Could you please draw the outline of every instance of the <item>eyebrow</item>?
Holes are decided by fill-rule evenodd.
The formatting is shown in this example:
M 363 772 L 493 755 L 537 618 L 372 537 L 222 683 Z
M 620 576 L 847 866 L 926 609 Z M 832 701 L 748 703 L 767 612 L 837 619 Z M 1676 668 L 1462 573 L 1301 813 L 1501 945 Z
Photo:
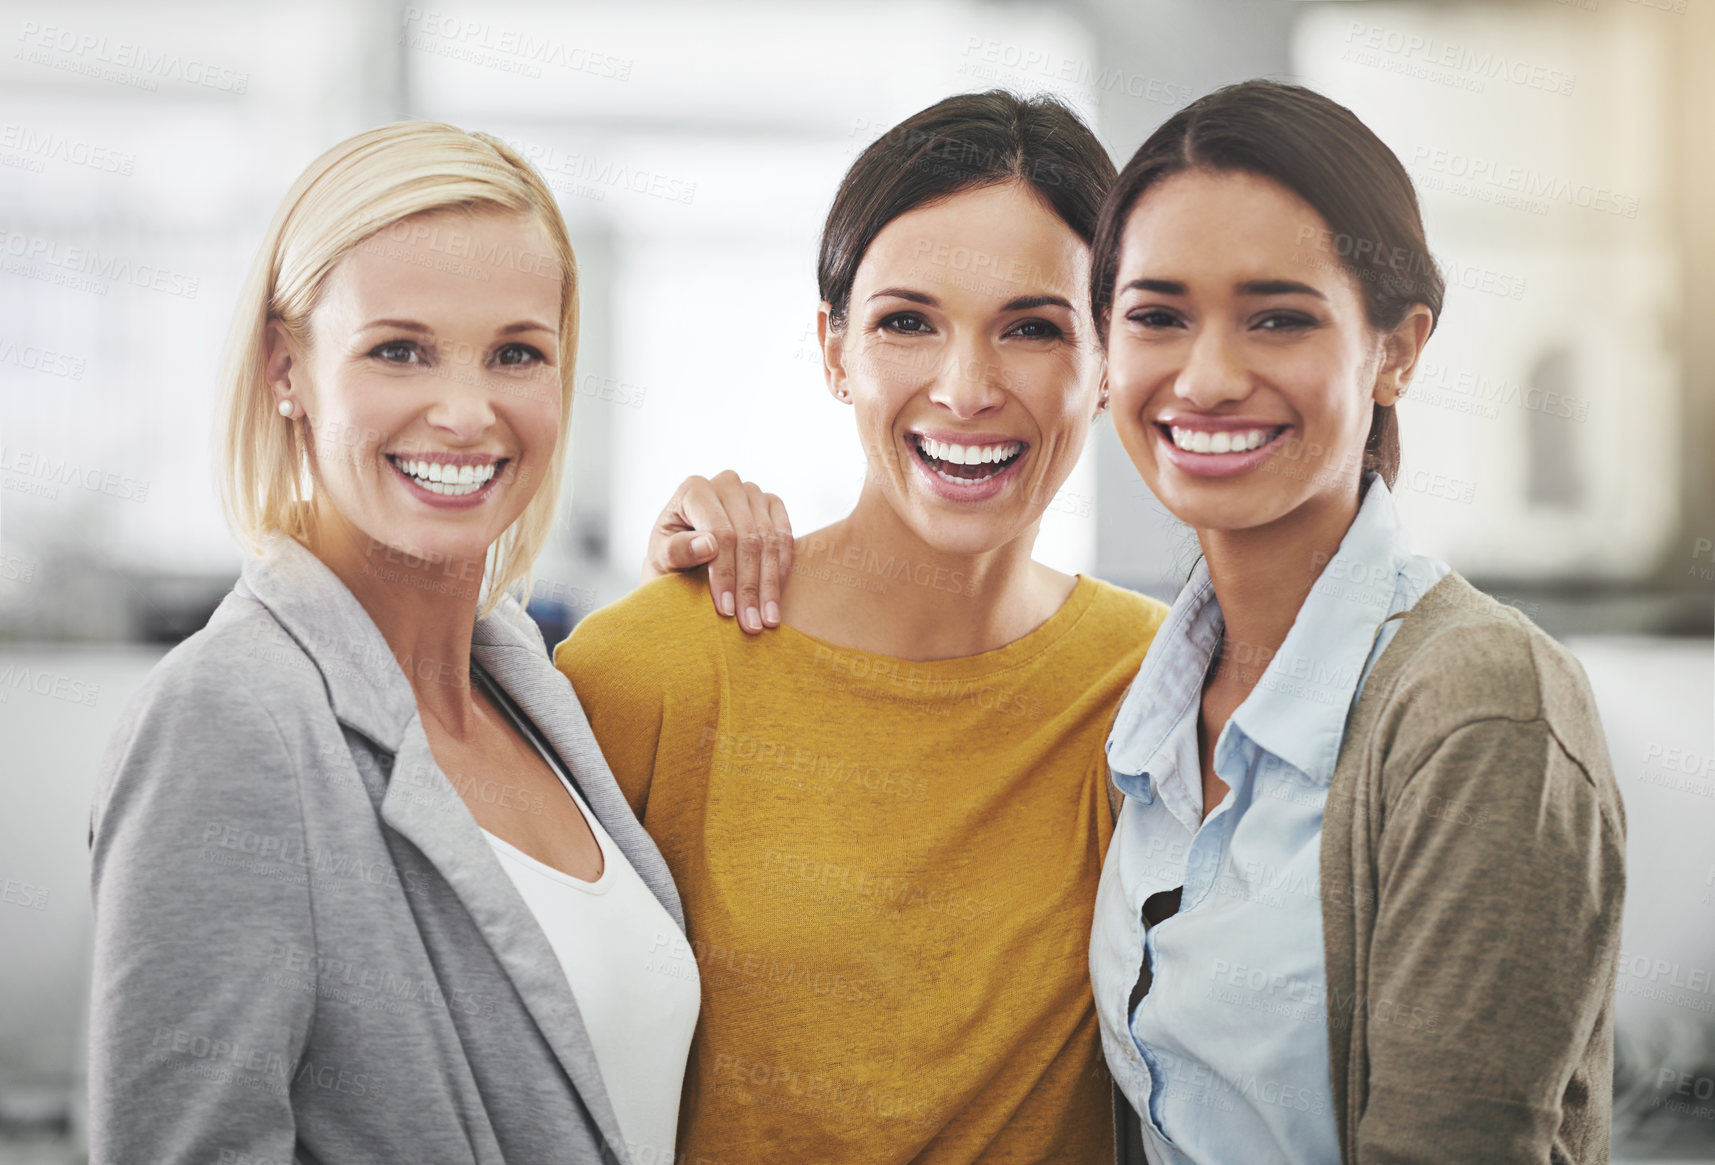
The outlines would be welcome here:
M 398 319 L 378 319 L 361 326 L 359 332 L 380 329 L 402 330 L 424 335 L 433 335 L 433 329 L 418 321 Z M 499 335 L 510 335 L 535 331 L 557 334 L 557 329 L 533 320 L 525 320 L 509 324 L 499 329 Z
M 1307 294 L 1325 300 L 1323 293 L 1311 286 L 1297 281 L 1276 279 L 1243 281 L 1235 286 L 1239 295 L 1254 296 L 1265 296 L 1295 294 Z M 1138 290 L 1168 295 L 1183 296 L 1187 294 L 1187 285 L 1182 281 L 1155 279 L 1137 279 L 1128 282 L 1123 290 Z
M 1016 297 L 1002 306 L 1003 311 L 1018 311 L 1047 306 L 1058 306 L 1074 311 L 1072 303 L 1062 296 L 1050 294 L 1039 294 Z M 931 294 L 903 288 L 890 288 L 878 291 L 867 297 L 866 302 L 885 297 L 894 297 L 930 306 L 940 306 L 940 301 Z
M 1274 280 L 1256 280 L 1243 282 L 1237 285 L 1237 291 L 1242 295 L 1263 296 L 1293 294 L 1306 294 L 1325 300 L 1323 293 L 1311 286 L 1297 281 L 1276 279 Z
M 1072 305 L 1068 300 L 1061 296 L 1049 294 L 1040 294 L 1017 297 L 1005 304 L 1002 310 L 1007 311 L 1026 310 L 1046 306 L 1057 306 L 1072 310 Z
M 899 298 L 929 306 L 939 306 L 939 300 L 931 294 L 903 288 L 888 288 L 877 291 L 866 298 L 866 302 L 885 297 L 892 297 Z

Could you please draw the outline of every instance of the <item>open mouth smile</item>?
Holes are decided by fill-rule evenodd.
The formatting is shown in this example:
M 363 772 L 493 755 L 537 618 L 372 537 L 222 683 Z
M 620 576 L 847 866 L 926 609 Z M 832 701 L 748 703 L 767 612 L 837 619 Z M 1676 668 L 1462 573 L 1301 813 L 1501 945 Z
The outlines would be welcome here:
M 459 461 L 455 462 L 417 458 L 403 455 L 387 454 L 387 459 L 399 475 L 414 488 L 441 498 L 471 498 L 487 489 L 509 459 Z
M 929 472 L 954 487 L 965 488 L 989 482 L 1000 477 L 1019 462 L 1027 448 L 1025 443 L 1016 441 L 963 445 L 940 441 L 912 432 L 909 438 L 920 462 Z
M 1281 444 L 1280 439 L 1293 426 L 1233 420 L 1223 421 L 1198 419 L 1198 424 L 1177 423 L 1192 418 L 1176 418 L 1171 421 L 1154 423 L 1161 445 L 1161 457 L 1182 471 L 1198 477 L 1225 477 L 1249 471 L 1275 455 Z

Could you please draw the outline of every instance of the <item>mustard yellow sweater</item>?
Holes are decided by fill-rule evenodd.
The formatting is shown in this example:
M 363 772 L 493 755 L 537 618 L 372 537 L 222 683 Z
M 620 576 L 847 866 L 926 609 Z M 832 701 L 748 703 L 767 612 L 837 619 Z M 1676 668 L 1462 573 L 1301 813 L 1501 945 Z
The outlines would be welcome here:
M 682 896 L 704 995 L 680 1112 L 679 1159 L 695 1162 L 1107 1162 L 1113 1159 L 1110 1095 L 1088 979 L 1088 942 L 1101 862 L 1112 831 L 1103 746 L 1112 715 L 1167 609 L 1160 603 L 1084 576 L 1050 620 L 1009 646 L 971 657 L 920 663 L 837 648 L 786 626 L 753 638 L 712 610 L 701 574 L 660 578 L 584 620 L 555 652 L 628 799 L 663 852 Z

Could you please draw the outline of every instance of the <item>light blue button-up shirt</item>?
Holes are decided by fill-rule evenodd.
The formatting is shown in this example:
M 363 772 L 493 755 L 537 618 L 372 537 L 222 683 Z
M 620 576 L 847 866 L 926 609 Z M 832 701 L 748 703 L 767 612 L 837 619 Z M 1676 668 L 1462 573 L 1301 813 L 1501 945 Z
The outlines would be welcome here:
M 1204 679 L 1225 625 L 1205 564 L 1200 562 L 1159 631 L 1117 715 L 1107 745 L 1109 764 L 1126 799 L 1104 864 L 1092 933 L 1091 972 L 1106 1057 L 1115 1078 L 1141 1117 L 1149 1160 L 1167 1165 L 1324 1165 L 1340 1158 L 1330 1084 L 1319 858 L 1324 803 L 1351 706 L 1405 611 L 1449 571 L 1447 564 L 1410 553 L 1385 484 L 1371 475 L 1358 514 L 1303 605 L 1279 651 L 1267 660 L 1238 643 L 1224 649 L 1230 663 L 1263 674 L 1214 742 L 1214 769 L 1231 790 L 1204 821 L 1197 730 Z M 1139 914 L 1149 896 L 1183 886 L 1179 911 L 1145 932 Z M 1129 997 L 1146 958 L 1153 977 L 1135 1012 L 1127 1014 Z

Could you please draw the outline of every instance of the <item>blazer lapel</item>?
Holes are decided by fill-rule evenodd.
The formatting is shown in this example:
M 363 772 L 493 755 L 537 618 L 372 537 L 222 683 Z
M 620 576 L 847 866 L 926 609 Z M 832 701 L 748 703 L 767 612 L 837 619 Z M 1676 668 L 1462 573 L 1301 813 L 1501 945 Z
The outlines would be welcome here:
M 473 658 L 506 692 L 543 735 L 578 780 L 582 795 L 627 859 L 684 932 L 685 924 L 681 902 L 664 858 L 630 808 L 609 769 L 569 682 L 550 662 L 541 646 L 507 641 L 508 636 L 490 625 L 496 615 L 478 623 L 472 649 Z
M 499 961 L 618 1161 L 630 1160 L 578 1006 L 555 953 L 457 793 L 435 761 L 419 720 L 414 715 L 404 731 L 380 809 L 383 820 L 422 852 L 456 894 Z

